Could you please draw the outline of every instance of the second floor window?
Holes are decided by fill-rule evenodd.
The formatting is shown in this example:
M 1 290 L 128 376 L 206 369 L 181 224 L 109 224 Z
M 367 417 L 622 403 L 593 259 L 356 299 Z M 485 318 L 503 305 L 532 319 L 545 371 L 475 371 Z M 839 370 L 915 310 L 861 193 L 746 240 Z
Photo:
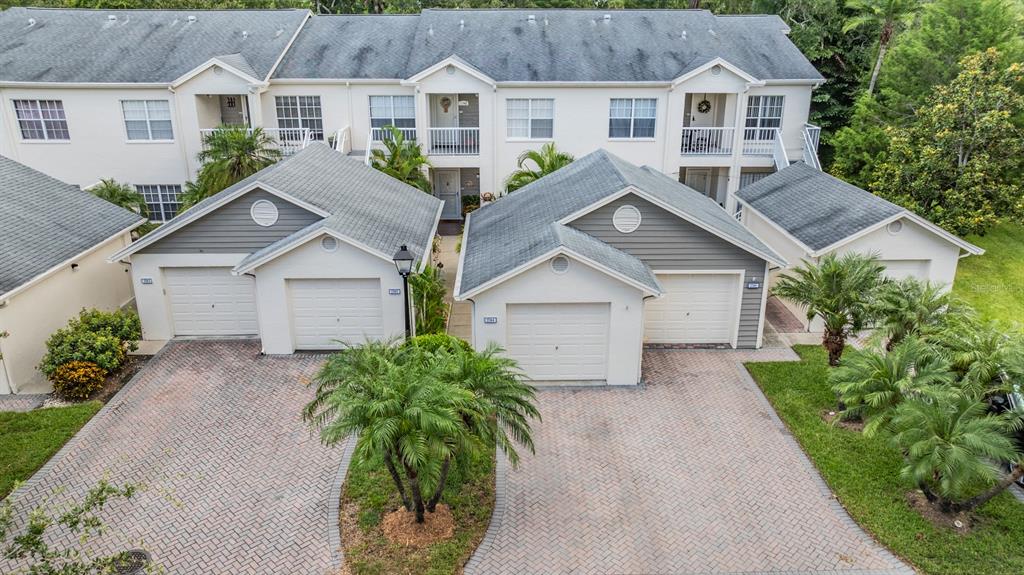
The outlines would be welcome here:
M 744 139 L 749 140 L 774 140 L 776 129 L 781 127 L 784 100 L 784 96 L 749 96 L 745 125 Z
M 656 112 L 657 99 L 612 99 L 610 104 L 609 121 L 609 138 L 653 138 L 655 134 Z
M 278 126 L 283 132 L 279 137 L 283 140 L 297 140 L 301 138 L 301 129 L 308 129 L 312 138 L 318 140 L 323 140 L 323 126 L 321 101 L 319 96 L 277 96 L 275 98 Z
M 67 121 L 61 100 L 14 100 L 14 107 L 22 138 L 26 140 L 47 140 L 66 141 L 70 139 Z
M 370 119 L 372 131 L 372 139 L 378 141 L 385 137 L 384 127 L 391 126 L 402 129 L 407 139 L 413 139 L 415 135 L 415 105 L 413 96 L 370 96 L 369 100 L 370 108 Z
M 549 139 L 553 137 L 553 115 L 554 99 L 507 99 L 507 138 Z
M 165 222 L 173 218 L 180 208 L 180 197 L 182 190 L 181 185 L 158 184 L 160 185 L 136 185 L 136 189 L 143 197 L 149 209 L 149 219 L 154 222 Z
M 128 140 L 173 140 L 173 133 L 169 103 L 167 100 L 124 100 L 121 102 L 126 131 Z

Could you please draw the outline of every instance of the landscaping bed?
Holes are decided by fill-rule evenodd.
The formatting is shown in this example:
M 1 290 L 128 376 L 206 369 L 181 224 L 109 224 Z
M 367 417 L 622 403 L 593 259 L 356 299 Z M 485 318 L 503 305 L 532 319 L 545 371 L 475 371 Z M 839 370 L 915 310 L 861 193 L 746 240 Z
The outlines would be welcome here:
M 987 250 L 983 256 L 965 258 L 959 263 L 953 294 L 963 299 L 973 307 L 986 319 L 996 320 L 1007 323 L 1024 321 L 1024 266 L 1024 225 L 1007 222 L 994 227 L 984 236 L 970 236 L 968 240 Z
M 494 506 L 494 450 L 468 460 L 464 469 L 452 468 L 442 500 L 450 510 L 453 523 L 452 535 L 432 543 L 406 545 L 393 541 L 389 536 L 395 537 L 394 528 L 385 529 L 385 517 L 403 506 L 383 463 L 379 458 L 363 464 L 352 461 L 343 490 L 340 513 L 341 536 L 345 557 L 344 573 L 355 575 L 413 574 L 418 575 L 445 575 L 462 573 L 463 567 L 481 541 L 488 527 Z M 410 534 L 406 530 L 397 537 L 404 539 Z
M 914 487 L 899 476 L 903 461 L 899 452 L 890 446 L 883 435 L 867 438 L 857 431 L 836 427 L 823 420 L 822 414 L 835 408 L 836 396 L 828 387 L 826 353 L 818 346 L 796 346 L 795 350 L 803 359 L 799 362 L 749 363 L 746 367 L 838 498 L 853 518 L 880 542 L 923 573 L 937 575 L 970 573 L 979 575 L 1017 573 L 1024 571 L 1024 506 L 1009 493 L 1003 493 L 972 513 L 969 529 L 957 528 L 953 516 L 925 517 L 911 506 L 917 501 Z

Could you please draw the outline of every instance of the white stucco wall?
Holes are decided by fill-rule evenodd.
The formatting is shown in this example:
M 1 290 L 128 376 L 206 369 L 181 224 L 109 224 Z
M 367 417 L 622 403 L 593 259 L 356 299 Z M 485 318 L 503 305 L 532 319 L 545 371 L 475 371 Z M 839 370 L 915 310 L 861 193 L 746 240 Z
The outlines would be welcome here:
M 70 262 L 23 292 L 8 299 L 6 305 L 0 308 L 0 330 L 9 332 L 9 337 L 0 340 L 0 351 L 3 355 L 0 365 L 0 394 L 21 390 L 40 392 L 50 389 L 45 376 L 35 368 L 45 353 L 45 341 L 55 331 L 63 326 L 84 308 L 116 309 L 131 301 L 132 293 L 127 266 L 120 264 L 107 264 L 106 258 L 128 244 L 130 240 L 129 234 L 123 234 L 102 244 L 92 251 Z M 78 263 L 77 269 L 72 272 L 71 263 Z
M 565 274 L 555 274 L 547 261 L 473 297 L 472 327 L 474 348 L 481 349 L 492 343 L 505 347 L 507 339 L 507 308 L 508 304 L 533 303 L 611 303 L 607 362 L 607 384 L 612 385 L 635 385 L 640 381 L 643 334 L 643 295 L 640 291 L 581 262 L 575 260 Z M 484 324 L 484 317 L 497 317 L 495 324 Z
M 249 254 L 168 254 L 139 253 L 131 255 L 131 270 L 132 282 L 143 331 L 143 340 L 167 340 L 174 336 L 170 310 L 165 293 L 163 268 L 176 267 L 233 267 Z M 142 284 L 143 278 L 153 279 L 151 284 Z
M 333 252 L 328 252 L 321 248 L 319 236 L 255 270 L 258 316 L 264 352 L 270 354 L 291 354 L 295 349 L 287 280 L 306 278 L 376 278 L 380 280 L 383 320 L 386 337 L 396 337 L 404 334 L 405 324 L 403 304 L 404 294 L 389 295 L 389 289 L 402 290 L 402 278 L 398 274 L 393 262 L 371 254 L 342 241 L 338 241 L 338 248 Z

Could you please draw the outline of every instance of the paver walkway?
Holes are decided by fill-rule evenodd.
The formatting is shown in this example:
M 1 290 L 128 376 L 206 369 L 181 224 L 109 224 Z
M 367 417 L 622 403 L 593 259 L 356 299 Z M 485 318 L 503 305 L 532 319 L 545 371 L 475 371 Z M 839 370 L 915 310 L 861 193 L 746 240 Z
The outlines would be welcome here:
M 48 395 L 44 394 L 6 394 L 0 396 L 0 412 L 27 412 L 42 406 Z
M 465 571 L 467 575 L 548 574 L 843 573 L 913 573 L 864 534 L 845 513 L 738 362 L 744 360 L 796 359 L 789 349 L 753 351 L 647 351 L 644 358 L 646 387 L 637 389 L 544 390 L 538 393 L 543 422 L 535 427 L 536 456 L 525 455 L 518 471 L 499 468 L 497 511 L 489 533 Z
M 342 449 L 325 449 L 300 420 L 301 409 L 312 394 L 299 380 L 313 374 L 323 359 L 322 355 L 260 356 L 257 341 L 173 341 L 56 456 L 11 498 L 19 515 L 62 488 L 51 502 L 76 501 L 105 475 L 114 483 L 143 483 L 146 489 L 129 500 L 115 501 L 102 513 L 109 531 L 95 542 L 96 549 L 112 552 L 139 547 L 147 548 L 168 574 L 316 574 L 329 572 L 332 556 L 329 540 L 329 522 L 336 521 L 337 509 L 328 507 L 329 493 L 342 457 Z M 11 566 L 0 561 L 0 573 L 11 572 Z
M 446 299 L 451 305 L 451 313 L 448 323 L 448 333 L 469 342 L 472 335 L 472 308 L 470 302 L 455 302 L 453 298 L 454 285 L 457 274 L 460 254 L 456 250 L 456 246 L 461 240 L 461 235 L 455 236 L 442 236 L 441 249 L 438 259 L 444 264 L 444 269 L 446 288 Z

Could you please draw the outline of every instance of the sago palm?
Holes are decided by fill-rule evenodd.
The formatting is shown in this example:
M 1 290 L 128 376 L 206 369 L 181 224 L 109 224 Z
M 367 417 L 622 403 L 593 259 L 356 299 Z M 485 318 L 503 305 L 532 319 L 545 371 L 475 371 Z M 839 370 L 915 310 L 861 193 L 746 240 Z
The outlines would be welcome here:
M 382 142 L 384 149 L 371 149 L 371 166 L 376 169 L 427 193 L 432 193 L 431 183 L 424 170 L 431 165 L 419 145 L 414 141 L 406 140 L 402 131 L 392 126 L 387 126 L 387 135 Z
M 963 392 L 979 400 L 994 392 L 1009 390 L 1014 375 L 1024 371 L 1021 358 L 1024 353 L 1024 335 L 1017 333 L 1006 333 L 997 323 L 981 321 L 971 314 L 951 317 L 933 339 L 945 355 L 958 377 L 958 384 Z
M 818 317 L 825 323 L 822 344 L 828 353 L 830 366 L 838 365 L 848 337 L 862 330 L 871 318 L 871 303 L 875 291 L 882 282 L 884 267 L 875 256 L 849 253 L 841 257 L 831 254 L 824 255 L 818 263 L 805 262 L 782 275 L 773 290 L 775 295 L 789 300 L 805 308 L 808 320 Z
M 202 165 L 195 182 L 188 182 L 186 193 L 182 195 L 182 206 L 183 210 L 257 172 L 279 161 L 282 156 L 273 138 L 266 134 L 261 127 L 250 129 L 244 126 L 222 126 L 203 137 L 203 150 L 197 155 Z
M 829 383 L 846 407 L 844 415 L 862 418 L 865 422 L 864 435 L 871 437 L 892 418 L 894 408 L 907 399 L 932 399 L 949 397 L 955 392 L 952 386 L 955 377 L 948 364 L 928 345 L 913 337 L 903 341 L 887 353 L 877 350 L 853 350 L 845 357 L 840 365 L 829 374 Z
M 905 455 L 905 464 L 901 471 L 902 476 L 918 486 L 929 500 L 938 503 L 945 512 L 971 510 L 986 502 L 1024 475 L 1019 448 L 1011 437 L 1021 426 L 1020 415 L 1013 412 L 998 414 L 988 413 L 988 404 L 960 394 L 956 399 L 945 401 L 906 401 L 897 407 L 888 428 L 892 434 L 891 441 Z M 998 462 L 1012 462 L 1012 473 L 1004 474 Z M 979 493 L 973 493 L 980 484 L 987 487 Z
M 520 155 L 517 160 L 518 169 L 510 174 L 505 183 L 506 192 L 511 192 L 519 189 L 574 162 L 574 157 L 567 153 L 558 151 L 553 143 L 546 143 L 539 150 L 527 150 Z M 531 161 L 536 167 L 531 169 L 526 165 Z
M 888 282 L 879 287 L 873 306 L 877 320 L 875 324 L 875 335 L 886 340 L 886 349 L 890 350 L 908 336 L 930 336 L 940 329 L 952 302 L 950 292 L 942 286 L 913 278 L 906 278 L 901 280 Z
M 879 29 L 878 49 L 868 88 L 869 95 L 874 92 L 881 67 L 889 45 L 896 33 L 905 25 L 910 22 L 923 4 L 922 0 L 847 0 L 846 8 L 853 11 L 855 15 L 848 19 L 843 27 L 843 33 L 859 28 L 868 27 Z

